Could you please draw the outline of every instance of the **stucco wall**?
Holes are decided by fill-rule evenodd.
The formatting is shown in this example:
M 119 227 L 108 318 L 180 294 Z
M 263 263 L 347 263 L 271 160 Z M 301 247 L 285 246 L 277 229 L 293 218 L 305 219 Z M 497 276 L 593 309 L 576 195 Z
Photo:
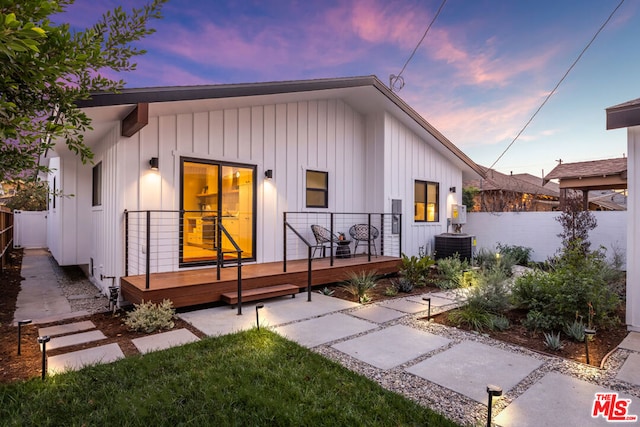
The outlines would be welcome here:
M 532 260 L 537 261 L 543 261 L 557 253 L 561 246 L 561 240 L 557 235 L 563 230 L 560 224 L 555 218 L 560 214 L 556 212 L 495 213 L 494 213 L 467 213 L 467 223 L 461 230 L 465 233 L 475 235 L 477 240 L 477 250 L 482 248 L 495 249 L 497 243 L 529 247 L 533 249 Z M 597 228 L 589 233 L 592 250 L 601 245 L 607 248 L 607 253 L 610 257 L 614 249 L 619 250 L 622 254 L 626 254 L 627 230 L 627 212 L 601 212 L 593 211 L 597 221 Z

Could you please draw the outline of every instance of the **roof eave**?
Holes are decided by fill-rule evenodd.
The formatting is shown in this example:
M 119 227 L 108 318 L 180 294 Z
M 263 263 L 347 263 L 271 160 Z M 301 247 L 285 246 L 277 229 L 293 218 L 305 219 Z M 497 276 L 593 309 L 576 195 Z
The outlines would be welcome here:
M 640 125 L 640 99 L 638 100 L 612 107 L 606 109 L 607 125 L 606 129 L 609 130 L 621 128 L 637 126 Z

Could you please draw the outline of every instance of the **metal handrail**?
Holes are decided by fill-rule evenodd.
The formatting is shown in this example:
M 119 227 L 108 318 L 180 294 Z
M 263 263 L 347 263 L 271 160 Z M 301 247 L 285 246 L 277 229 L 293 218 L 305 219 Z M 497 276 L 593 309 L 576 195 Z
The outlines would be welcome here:
M 240 315 L 242 314 L 242 251 L 223 225 L 221 223 L 217 224 L 218 230 L 217 261 L 217 280 L 220 280 L 220 272 L 221 266 L 224 261 L 223 259 L 224 253 L 221 247 L 221 236 L 223 232 L 234 248 L 237 255 L 237 290 L 238 296 L 237 307 L 237 314 Z
M 307 279 L 307 286 L 308 302 L 311 302 L 312 268 L 312 249 L 313 245 L 306 240 L 292 225 L 287 222 L 286 217 L 286 211 L 284 214 L 284 243 L 283 266 L 283 271 L 286 272 L 286 267 L 287 263 L 286 258 L 286 238 L 287 228 L 294 232 L 295 235 L 307 246 L 308 252 Z

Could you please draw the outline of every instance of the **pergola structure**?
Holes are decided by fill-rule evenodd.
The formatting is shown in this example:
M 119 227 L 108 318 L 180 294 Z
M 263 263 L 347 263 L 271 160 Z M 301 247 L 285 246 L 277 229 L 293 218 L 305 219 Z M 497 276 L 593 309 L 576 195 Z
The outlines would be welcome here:
M 564 207 L 567 191 L 569 189 L 582 191 L 583 197 L 583 209 L 588 210 L 589 204 L 588 193 L 592 190 L 623 190 L 627 189 L 627 157 L 593 161 L 570 163 L 560 163 L 548 174 L 543 179 L 543 185 L 554 179 L 559 180 L 560 196 L 560 209 Z

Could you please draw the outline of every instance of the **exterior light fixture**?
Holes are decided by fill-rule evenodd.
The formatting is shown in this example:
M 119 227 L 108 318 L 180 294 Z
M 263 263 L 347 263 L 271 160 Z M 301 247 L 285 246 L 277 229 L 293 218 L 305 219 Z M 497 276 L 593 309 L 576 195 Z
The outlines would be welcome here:
M 449 188 L 449 192 L 452 193 L 456 193 L 456 188 L 457 187 L 453 186 Z
M 501 396 L 503 391 L 501 387 L 493 384 L 487 385 L 488 402 L 487 425 L 487 427 L 491 427 L 492 409 L 492 401 L 494 396 L 497 397 Z
M 255 307 L 256 313 L 256 321 L 257 329 L 260 330 L 259 318 L 259 314 L 258 313 L 260 309 L 264 308 L 264 304 L 262 303 L 257 303 Z
M 42 345 L 42 370 L 41 379 L 44 380 L 46 375 L 46 343 L 50 341 L 50 337 L 48 336 L 41 336 L 37 338 L 38 342 L 38 343 Z
M 589 351 L 588 346 L 588 342 L 596 333 L 597 332 L 593 329 L 585 328 L 584 330 L 585 338 L 584 336 L 585 344 L 586 364 L 589 365 L 590 363 Z
M 18 321 L 18 338 L 17 355 L 21 355 L 21 327 L 24 325 L 31 324 L 33 320 L 29 319 L 24 319 L 26 320 L 22 320 Z
M 149 162 L 150 166 L 150 169 L 156 171 L 159 169 L 159 161 L 158 157 L 152 157 Z
M 428 310 L 427 319 L 429 322 L 431 315 L 431 297 L 422 297 L 423 300 L 428 302 Z
M 273 177 L 273 170 L 271 169 L 269 169 L 265 171 L 265 178 L 270 179 L 274 178 Z

